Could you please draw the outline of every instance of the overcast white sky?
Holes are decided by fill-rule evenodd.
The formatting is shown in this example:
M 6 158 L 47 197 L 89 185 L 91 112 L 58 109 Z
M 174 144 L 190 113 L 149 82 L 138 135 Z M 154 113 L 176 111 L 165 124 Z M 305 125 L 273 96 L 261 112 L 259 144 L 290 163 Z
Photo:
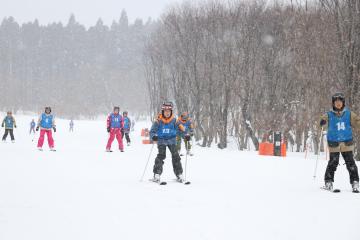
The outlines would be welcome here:
M 118 20 L 120 16 L 122 9 L 126 9 L 130 22 L 132 22 L 137 18 L 142 18 L 145 22 L 149 17 L 156 19 L 167 6 L 177 2 L 181 2 L 181 0 L 0 0 L 0 22 L 6 17 L 13 16 L 17 22 L 22 23 L 32 21 L 37 18 L 41 24 L 46 24 L 50 22 L 60 22 L 66 23 L 73 12 L 78 22 L 87 26 L 88 27 L 94 25 L 99 17 L 101 17 L 105 24 L 110 25 L 113 20 Z

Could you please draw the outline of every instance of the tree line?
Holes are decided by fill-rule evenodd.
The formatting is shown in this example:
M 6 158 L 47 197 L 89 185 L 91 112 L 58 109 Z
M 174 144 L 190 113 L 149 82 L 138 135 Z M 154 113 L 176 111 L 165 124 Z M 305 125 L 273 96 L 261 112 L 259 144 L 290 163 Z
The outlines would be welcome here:
M 67 24 L 54 23 L 44 26 L 39 24 L 37 20 L 19 25 L 13 17 L 3 19 L 0 26 L 0 110 L 5 111 L 10 110 L 37 111 L 41 110 L 46 106 L 52 106 L 56 113 L 61 116 L 76 117 L 80 115 L 90 117 L 105 113 L 112 109 L 112 105 L 119 105 L 122 110 L 128 109 L 133 112 L 147 112 L 147 104 L 145 82 L 142 59 L 145 40 L 156 23 L 150 20 L 145 23 L 140 19 L 135 20 L 134 23 L 129 23 L 126 11 L 122 10 L 119 20 L 113 22 L 111 26 L 105 26 L 100 18 L 94 26 L 86 28 L 77 21 L 72 14 Z
M 173 6 L 165 12 L 147 42 L 144 54 L 145 71 L 152 113 L 156 113 L 161 102 L 166 99 L 175 101 L 178 111 L 190 111 L 196 126 L 196 137 L 204 147 L 216 143 L 219 148 L 226 148 L 229 137 L 234 137 L 240 150 L 246 149 L 250 141 L 257 149 L 260 142 L 268 139 L 272 132 L 278 130 L 283 132 L 289 148 L 295 151 L 303 151 L 310 139 L 316 152 L 320 135 L 319 116 L 331 108 L 331 95 L 339 90 L 347 95 L 347 104 L 351 109 L 360 114 L 359 100 L 360 66 L 360 3 L 356 0 L 331 0 L 274 2 L 270 4 L 266 1 L 216 1 L 188 2 Z

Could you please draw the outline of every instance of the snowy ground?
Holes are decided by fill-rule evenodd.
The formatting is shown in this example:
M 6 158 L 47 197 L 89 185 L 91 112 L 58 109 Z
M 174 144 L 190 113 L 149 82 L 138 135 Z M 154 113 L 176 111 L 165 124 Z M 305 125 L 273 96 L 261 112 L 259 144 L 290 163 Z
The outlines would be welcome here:
M 289 154 L 288 158 L 261 157 L 255 152 L 242 152 L 226 150 L 194 148 L 195 156 L 189 159 L 189 170 L 188 175 L 193 184 L 187 186 L 172 182 L 173 176 L 170 158 L 166 160 L 163 179 L 169 181 L 168 185 L 161 186 L 145 181 L 139 182 L 151 145 L 141 145 L 139 130 L 142 124 L 137 124 L 136 132 L 132 133 L 133 145 L 126 148 L 124 154 L 117 151 L 108 154 L 104 150 L 107 138 L 104 121 L 75 121 L 75 133 L 68 133 L 68 121 L 58 120 L 58 131 L 55 135 L 56 152 L 45 151 L 40 153 L 36 149 L 36 143 L 28 133 L 29 117 L 17 117 L 18 128 L 15 132 L 16 143 L 0 144 L 0 240 L 47 240 L 114 239 L 199 240 L 205 239 L 288 240 L 331 239 L 359 240 L 360 236 L 359 230 L 360 196 L 350 192 L 350 186 L 346 169 L 344 165 L 339 166 L 336 177 L 336 186 L 344 190 L 339 194 L 330 193 L 318 189 L 322 184 L 322 177 L 326 164 L 322 155 L 319 167 L 319 176 L 316 181 L 312 179 L 315 155 L 305 160 L 303 154 Z M 150 178 L 152 165 L 157 152 L 153 151 L 146 178 Z

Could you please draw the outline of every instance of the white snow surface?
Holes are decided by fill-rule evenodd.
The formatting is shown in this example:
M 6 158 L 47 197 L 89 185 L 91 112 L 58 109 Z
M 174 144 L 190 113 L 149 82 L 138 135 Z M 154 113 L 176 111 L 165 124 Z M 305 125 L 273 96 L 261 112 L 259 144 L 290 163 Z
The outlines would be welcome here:
M 184 185 L 174 182 L 169 151 L 165 164 L 162 179 L 168 181 L 168 185 L 162 186 L 147 181 L 152 175 L 152 168 L 157 148 L 153 151 L 144 182 L 139 181 L 152 145 L 141 145 L 140 127 L 150 127 L 150 122 L 137 123 L 135 132 L 131 133 L 133 144 L 122 153 L 116 149 L 116 139 L 113 144 L 114 153 L 105 153 L 105 146 L 108 137 L 104 121 L 75 121 L 75 133 L 68 133 L 68 120 L 57 120 L 58 130 L 54 135 L 57 152 L 49 152 L 45 142 L 44 153 L 36 150 L 37 137 L 33 143 L 28 131 L 31 116 L 21 116 L 16 118 L 19 127 L 15 130 L 16 143 L 0 143 L 0 240 L 7 240 L 116 240 L 136 239 L 173 240 L 216 240 L 220 239 L 273 240 L 304 240 L 315 239 L 338 240 L 359 240 L 360 195 L 351 193 L 347 172 L 342 159 L 336 175 L 335 187 L 341 188 L 342 192 L 337 194 L 320 190 L 326 165 L 325 156 L 320 156 L 318 176 L 314 181 L 313 173 L 316 156 L 310 155 L 306 160 L 303 153 L 291 153 L 285 158 L 259 156 L 256 152 L 240 152 L 236 150 L 220 150 L 216 148 L 208 148 L 194 147 L 195 156 L 188 158 L 188 177 L 192 184 Z

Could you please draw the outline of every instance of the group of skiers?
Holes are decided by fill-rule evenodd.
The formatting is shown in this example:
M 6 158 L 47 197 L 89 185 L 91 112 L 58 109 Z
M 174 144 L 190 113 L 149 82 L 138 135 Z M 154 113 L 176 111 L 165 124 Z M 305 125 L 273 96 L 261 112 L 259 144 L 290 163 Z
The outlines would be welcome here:
M 320 125 L 323 131 L 327 130 L 327 139 L 330 155 L 330 159 L 327 166 L 324 178 L 325 184 L 324 189 L 333 191 L 333 185 L 335 172 L 339 163 L 340 152 L 345 161 L 350 177 L 350 183 L 354 192 L 359 193 L 359 178 L 358 169 L 353 156 L 354 147 L 353 138 L 353 129 L 360 129 L 360 117 L 346 107 L 344 94 L 337 93 L 332 96 L 332 109 L 320 118 Z M 153 168 L 153 181 L 161 183 L 160 178 L 163 171 L 163 166 L 166 155 L 166 149 L 168 148 L 172 156 L 172 160 L 173 170 L 179 182 L 184 182 L 183 171 L 180 153 L 182 141 L 184 141 L 187 155 L 192 155 L 191 150 L 191 139 L 194 133 L 194 127 L 192 121 L 187 112 L 183 112 L 178 118 L 174 115 L 172 102 L 164 102 L 161 107 L 161 111 L 153 123 L 150 132 L 150 136 L 153 142 L 157 142 L 158 151 Z M 129 147 L 131 142 L 129 134 L 133 126 L 125 110 L 121 116 L 119 107 L 114 107 L 113 111 L 107 118 L 107 130 L 109 137 L 106 147 L 106 152 L 111 152 L 111 145 L 115 138 L 118 140 L 118 148 L 122 153 L 124 150 L 123 140 L 124 136 Z M 42 151 L 45 135 L 47 136 L 49 146 L 51 151 L 55 151 L 52 131 L 56 132 L 56 127 L 54 117 L 51 113 L 51 108 L 46 106 L 44 114 L 42 112 L 36 127 L 35 120 L 32 120 L 29 133 L 41 130 L 37 148 Z M 4 142 L 10 133 L 11 141 L 14 141 L 13 129 L 16 128 L 16 121 L 9 110 L 2 123 L 2 127 L 5 127 L 5 133 L 3 137 Z M 73 131 L 74 122 L 71 119 L 70 126 L 70 131 Z

